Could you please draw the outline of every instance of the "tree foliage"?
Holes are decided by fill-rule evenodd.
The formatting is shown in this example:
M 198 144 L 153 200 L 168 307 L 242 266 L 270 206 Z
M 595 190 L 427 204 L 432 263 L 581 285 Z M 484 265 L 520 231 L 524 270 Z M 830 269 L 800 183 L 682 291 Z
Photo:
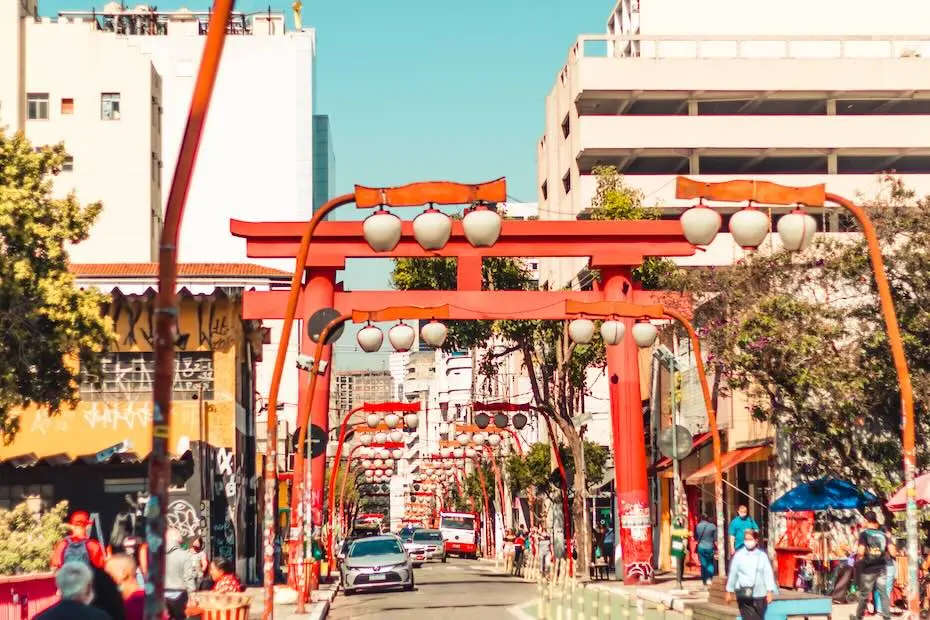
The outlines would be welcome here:
M 110 321 L 100 311 L 107 298 L 95 290 L 78 290 L 68 269 L 68 257 L 65 245 L 85 239 L 102 206 L 98 203 L 82 206 L 73 194 L 58 199 L 52 195 L 52 179 L 60 170 L 66 156 L 63 144 L 35 149 L 22 134 L 8 136 L 0 130 L 0 275 L 0 367 L 0 440 L 10 442 L 17 429 L 17 418 L 10 413 L 14 408 L 32 405 L 47 406 L 53 414 L 65 404 L 76 404 L 78 369 L 68 355 L 75 355 L 82 364 L 93 367 L 95 354 L 111 340 L 113 335 Z
M 799 255 L 763 248 L 728 269 L 699 269 L 677 274 L 681 287 L 705 297 L 694 318 L 715 375 L 716 391 L 746 390 L 754 417 L 775 424 L 791 438 L 795 463 L 802 477 L 839 476 L 886 493 L 901 484 L 900 404 L 897 377 L 891 358 L 865 242 L 821 236 L 805 253 Z M 878 230 L 915 389 L 919 438 L 926 438 L 929 427 L 926 414 L 930 383 L 930 200 L 919 200 L 897 178 L 883 177 L 881 193 L 865 205 Z M 927 466 L 927 441 L 918 441 L 919 463 Z
M 0 575 L 9 575 L 49 571 L 51 554 L 56 543 L 68 532 L 64 524 L 68 509 L 68 502 L 61 502 L 50 510 L 36 515 L 28 507 L 24 501 L 10 510 L 0 509 Z
M 507 458 L 506 467 L 511 486 L 514 490 L 531 489 L 536 493 L 546 495 L 551 501 L 558 501 L 561 491 L 561 475 L 555 462 L 551 457 L 551 448 L 549 444 L 537 443 L 531 445 L 524 455 L 513 453 Z M 584 453 L 586 490 L 591 491 L 598 487 L 603 481 L 609 453 L 605 447 L 589 441 L 584 441 Z M 559 444 L 560 455 L 565 466 L 568 479 L 574 480 L 574 462 L 571 454 L 565 445 Z

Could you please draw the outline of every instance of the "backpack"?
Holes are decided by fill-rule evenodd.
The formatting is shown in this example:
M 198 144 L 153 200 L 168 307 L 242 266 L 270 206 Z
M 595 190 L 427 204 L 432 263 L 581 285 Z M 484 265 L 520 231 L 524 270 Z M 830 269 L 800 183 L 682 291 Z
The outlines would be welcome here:
M 66 545 L 62 557 L 62 563 L 75 562 L 80 562 L 89 566 L 91 565 L 90 554 L 87 545 L 87 540 L 76 540 L 69 537 L 66 541 Z
M 866 533 L 865 557 L 871 560 L 876 560 L 883 559 L 886 550 L 887 544 L 886 538 L 883 532 L 876 530 L 867 530 Z

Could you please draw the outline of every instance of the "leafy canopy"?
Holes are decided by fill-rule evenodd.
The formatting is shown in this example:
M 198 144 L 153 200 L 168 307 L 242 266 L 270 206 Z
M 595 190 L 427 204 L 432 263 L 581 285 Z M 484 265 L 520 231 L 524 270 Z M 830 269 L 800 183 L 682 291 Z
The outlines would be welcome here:
M 94 366 L 94 354 L 113 338 L 112 326 L 101 310 L 108 298 L 94 290 L 78 290 L 68 269 L 68 256 L 64 245 L 85 240 L 102 206 L 98 203 L 82 206 L 73 194 L 60 199 L 52 196 L 52 179 L 60 170 L 65 158 L 64 146 L 60 144 L 35 150 L 21 133 L 9 137 L 0 129 L 0 275 L 0 375 L 0 440 L 10 442 L 18 427 L 17 420 L 11 413 L 13 409 L 30 405 L 47 406 L 54 414 L 66 403 L 75 405 L 77 398 L 77 366 L 67 357 L 72 353 L 84 364 Z

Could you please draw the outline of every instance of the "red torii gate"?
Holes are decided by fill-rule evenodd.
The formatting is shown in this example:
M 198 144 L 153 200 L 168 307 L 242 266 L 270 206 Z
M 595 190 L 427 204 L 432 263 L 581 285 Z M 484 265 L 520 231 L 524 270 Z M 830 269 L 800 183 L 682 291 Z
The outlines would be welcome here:
M 562 320 L 578 317 L 566 315 L 564 301 L 626 301 L 638 304 L 674 305 L 678 298 L 666 293 L 639 290 L 631 280 L 631 270 L 649 256 L 669 257 L 694 255 L 695 247 L 685 240 L 679 221 L 504 221 L 499 240 L 492 247 L 475 248 L 466 240 L 461 221 L 454 221 L 450 241 L 439 251 L 425 251 L 414 239 L 411 221 L 404 222 L 401 241 L 392 252 L 377 253 L 365 242 L 360 221 L 321 222 L 313 234 L 297 316 L 305 320 L 319 308 L 334 307 L 340 312 L 374 311 L 393 306 L 449 306 L 449 320 Z M 637 345 L 629 336 L 618 345 L 607 348 L 611 412 L 620 541 L 626 582 L 652 579 L 652 542 Z M 482 291 L 482 257 L 564 257 L 589 258 L 591 268 L 599 270 L 602 278 L 593 291 Z M 449 291 L 346 291 L 336 280 L 337 270 L 344 269 L 348 258 L 430 258 L 449 257 L 457 259 L 457 289 Z M 306 222 L 247 222 L 231 219 L 230 233 L 247 241 L 247 256 L 254 258 L 295 258 Z M 244 296 L 243 319 L 284 319 L 288 291 L 247 291 Z M 303 386 L 298 399 L 313 398 L 311 423 L 328 429 L 329 373 L 318 378 L 315 393 L 308 396 Z M 311 469 L 311 512 L 314 525 L 321 524 L 325 463 L 316 462 Z M 302 329 L 301 351 L 312 350 L 316 346 Z M 327 362 L 332 354 L 329 346 L 324 356 Z M 632 320 L 624 318 L 629 333 Z M 309 383 L 302 377 L 301 386 Z

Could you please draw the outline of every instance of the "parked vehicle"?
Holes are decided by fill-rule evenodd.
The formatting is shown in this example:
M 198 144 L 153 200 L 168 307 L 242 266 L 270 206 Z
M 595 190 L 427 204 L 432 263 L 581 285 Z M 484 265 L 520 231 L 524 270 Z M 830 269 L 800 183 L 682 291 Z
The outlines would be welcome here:
M 424 562 L 437 560 L 446 563 L 446 556 L 443 537 L 441 531 L 434 529 L 418 529 L 413 533 L 410 541 L 404 543 L 404 547 L 410 556 L 413 563 L 414 568 L 421 566 Z
M 411 559 L 404 550 L 399 537 L 392 535 L 365 538 L 353 541 L 349 546 L 345 559 L 340 566 L 340 576 L 345 595 L 349 596 L 361 590 L 400 587 L 407 592 L 414 589 L 414 573 Z

